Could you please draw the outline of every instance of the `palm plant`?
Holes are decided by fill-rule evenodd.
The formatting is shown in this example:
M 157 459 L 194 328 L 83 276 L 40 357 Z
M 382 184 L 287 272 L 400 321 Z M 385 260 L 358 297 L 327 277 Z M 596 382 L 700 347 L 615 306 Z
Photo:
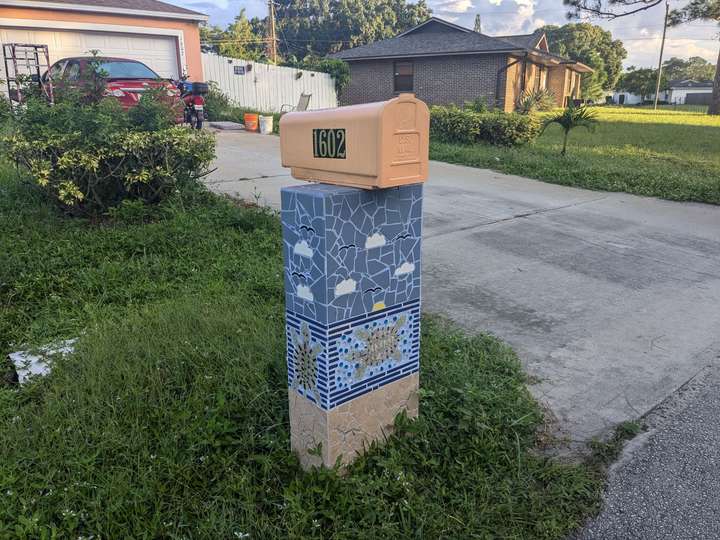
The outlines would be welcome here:
M 562 128 L 564 132 L 563 145 L 561 155 L 566 156 L 568 138 L 571 130 L 577 127 L 584 127 L 590 131 L 594 130 L 598 122 L 596 112 L 585 105 L 575 107 L 572 103 L 562 111 L 551 115 L 544 118 L 542 127 L 541 134 L 552 124 L 559 124 Z
M 540 89 L 534 90 L 528 89 L 523 92 L 516 105 L 516 111 L 522 114 L 531 114 L 544 111 L 550 111 L 556 107 L 555 95 L 550 91 L 546 89 Z

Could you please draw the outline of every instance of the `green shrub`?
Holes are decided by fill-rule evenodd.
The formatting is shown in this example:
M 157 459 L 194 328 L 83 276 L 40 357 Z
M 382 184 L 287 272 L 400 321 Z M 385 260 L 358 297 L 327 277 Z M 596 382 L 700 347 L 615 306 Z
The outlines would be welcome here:
M 540 122 L 534 117 L 521 115 L 514 113 L 488 113 L 481 116 L 479 140 L 502 146 L 513 146 L 530 142 L 538 136 L 540 128 Z
M 288 65 L 302 69 L 327 73 L 332 77 L 335 83 L 335 90 L 339 96 L 349 83 L 350 79 L 350 69 L 347 63 L 339 59 L 317 57 L 315 56 L 307 56 L 300 62 L 292 62 Z
M 205 111 L 207 112 L 209 121 L 229 121 L 244 124 L 244 117 L 245 113 L 252 113 L 267 116 L 273 116 L 273 133 L 279 133 L 280 113 L 265 112 L 250 108 L 241 106 L 233 105 L 227 95 L 222 92 L 216 82 L 209 82 L 210 90 L 206 98 Z
M 550 91 L 545 89 L 539 89 L 537 90 L 526 90 L 519 98 L 516 105 L 516 110 L 521 114 L 530 114 L 538 112 L 549 111 L 557 107 L 554 94 Z
M 232 108 L 233 108 L 227 95 L 220 90 L 218 83 L 214 81 L 208 83 L 209 89 L 208 93 L 205 97 L 205 111 L 208 116 L 208 120 L 212 121 L 227 120 L 226 116 L 227 116 Z
M 129 110 L 128 114 L 130 121 L 134 128 L 144 131 L 155 131 L 172 127 L 178 117 L 181 117 L 183 113 L 182 109 L 178 110 L 179 105 L 173 103 L 167 95 L 165 88 L 157 88 L 155 89 L 150 89 L 143 93 L 139 103 L 134 107 Z
M 10 101 L 6 98 L 0 94 L 0 124 L 2 124 L 9 120 L 12 114 L 12 110 Z
M 482 113 L 450 107 L 441 107 L 437 106 L 431 108 L 431 137 L 438 141 L 454 143 L 471 144 L 478 142 L 485 142 L 500 146 L 513 146 L 526 143 L 536 139 L 541 125 L 535 117 L 512 113 L 494 112 Z
M 214 139 L 210 133 L 193 131 L 181 126 L 166 127 L 160 120 L 163 113 L 158 108 L 152 118 L 132 117 L 124 112 L 115 100 L 105 99 L 95 103 L 80 105 L 72 100 L 60 101 L 53 107 L 41 100 L 31 100 L 12 124 L 11 133 L 1 139 L 4 151 L 28 171 L 31 178 L 47 195 L 69 213 L 77 215 L 95 215 L 104 213 L 124 200 L 137 200 L 148 204 L 161 202 L 174 191 L 196 181 L 205 172 L 214 155 Z M 133 123 L 133 118 L 156 123 L 154 131 L 148 131 Z M 148 109 L 156 106 L 148 104 Z
M 489 109 L 488 104 L 488 100 L 482 97 L 478 97 L 471 101 L 466 102 L 463 108 L 478 113 L 486 113 Z

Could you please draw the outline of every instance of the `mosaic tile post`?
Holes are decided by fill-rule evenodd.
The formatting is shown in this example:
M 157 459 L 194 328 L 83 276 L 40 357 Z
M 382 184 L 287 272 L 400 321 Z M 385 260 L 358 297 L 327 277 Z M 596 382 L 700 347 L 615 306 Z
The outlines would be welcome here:
M 410 418 L 418 415 L 418 408 L 422 195 L 422 184 L 416 184 L 380 190 L 367 190 L 323 184 L 309 184 L 282 189 L 282 218 L 285 270 L 287 357 L 292 446 L 305 468 L 318 465 L 333 466 L 339 458 L 345 465 L 372 442 L 391 434 L 396 414 L 405 410 Z

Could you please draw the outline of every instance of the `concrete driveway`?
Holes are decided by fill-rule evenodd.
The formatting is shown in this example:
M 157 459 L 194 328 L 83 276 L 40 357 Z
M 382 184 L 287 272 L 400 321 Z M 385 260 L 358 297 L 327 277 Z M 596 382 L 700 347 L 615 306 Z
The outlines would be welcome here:
M 720 207 L 667 201 L 562 187 L 490 171 L 432 162 L 425 193 L 423 309 L 446 314 L 469 330 L 493 333 L 514 346 L 527 370 L 538 382 L 531 386 L 531 391 L 555 413 L 561 430 L 572 440 L 584 441 L 627 419 L 635 419 L 649 411 L 704 368 L 720 359 Z M 217 169 L 207 181 L 212 190 L 251 199 L 278 208 L 280 187 L 297 184 L 280 165 L 278 137 L 219 132 Z

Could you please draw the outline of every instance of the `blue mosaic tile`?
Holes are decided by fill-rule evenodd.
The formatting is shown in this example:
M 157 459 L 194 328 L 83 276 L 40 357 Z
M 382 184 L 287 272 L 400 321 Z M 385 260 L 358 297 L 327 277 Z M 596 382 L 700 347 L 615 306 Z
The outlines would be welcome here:
M 283 189 L 281 210 L 284 243 L 286 304 L 288 309 L 322 323 L 330 324 L 352 317 L 368 314 L 392 305 L 420 298 L 420 259 L 422 211 L 422 185 L 418 184 L 382 190 L 367 190 L 321 184 L 310 184 Z
M 421 260 L 422 184 L 417 184 L 382 190 L 368 190 L 323 184 L 309 184 L 282 189 L 281 196 L 287 318 L 288 385 L 324 409 L 332 408 L 390 382 L 417 372 L 419 368 L 420 284 Z
M 416 300 L 331 326 L 317 324 L 297 314 L 287 311 L 288 386 L 326 410 L 374 390 L 384 385 L 419 371 L 420 319 L 420 302 Z

